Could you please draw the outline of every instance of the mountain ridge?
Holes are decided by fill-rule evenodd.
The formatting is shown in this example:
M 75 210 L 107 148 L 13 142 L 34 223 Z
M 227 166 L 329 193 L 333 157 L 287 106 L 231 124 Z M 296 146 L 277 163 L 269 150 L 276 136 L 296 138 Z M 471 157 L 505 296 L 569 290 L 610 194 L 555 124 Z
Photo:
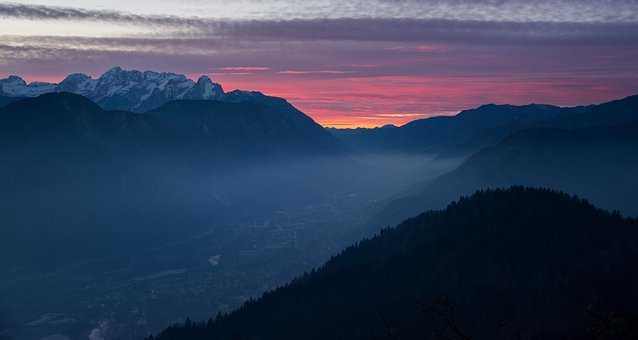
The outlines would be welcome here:
M 518 130 L 537 127 L 548 127 L 573 129 L 599 125 L 613 125 L 638 119 L 638 94 L 620 99 L 595 105 L 568 107 L 562 107 L 543 104 L 530 104 L 521 106 L 488 104 L 472 109 L 464 110 L 453 116 L 440 116 L 412 121 L 400 127 L 387 129 L 388 128 L 329 129 L 335 136 L 353 149 L 365 152 L 386 152 L 427 153 L 445 157 L 467 156 L 485 147 L 498 143 L 501 139 Z
M 105 110 L 85 96 L 67 92 L 54 92 L 31 98 L 17 100 L 0 109 L 0 119 L 3 123 L 0 129 L 5 148 L 31 142 L 43 149 L 54 148 L 57 142 L 72 147 L 85 147 L 89 145 L 127 152 L 127 148 L 136 149 L 140 147 L 161 152 L 157 147 L 164 145 L 169 150 L 177 151 L 178 145 L 185 143 L 211 158 L 223 154 L 228 157 L 266 157 L 278 154 L 283 156 L 290 153 L 309 156 L 342 154 L 341 146 L 331 135 L 309 117 L 281 98 L 271 97 L 256 92 L 252 93 L 234 91 L 231 98 L 235 101 L 205 100 L 179 100 L 167 102 L 158 108 L 144 113 L 139 113 L 117 110 Z

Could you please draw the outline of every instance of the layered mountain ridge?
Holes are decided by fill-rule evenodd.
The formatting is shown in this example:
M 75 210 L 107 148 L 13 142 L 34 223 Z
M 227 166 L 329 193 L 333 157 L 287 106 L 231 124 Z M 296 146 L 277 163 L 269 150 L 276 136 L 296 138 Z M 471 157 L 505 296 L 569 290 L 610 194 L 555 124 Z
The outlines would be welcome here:
M 544 127 L 567 129 L 575 129 L 596 126 L 610 126 L 636 120 L 638 116 L 638 96 L 634 95 L 621 99 L 595 105 L 567 107 L 539 104 L 533 104 L 518 106 L 489 104 L 463 111 L 454 116 L 441 116 L 424 119 L 415 120 L 400 127 L 388 128 L 331 129 L 332 133 L 345 144 L 356 150 L 372 153 L 384 152 L 427 153 L 447 157 L 468 156 L 484 148 L 495 144 L 511 134 L 524 129 Z
M 371 219 L 374 230 L 386 225 L 391 225 L 425 210 L 441 208 L 449 201 L 481 189 L 506 187 L 516 185 L 548 188 L 573 193 L 585 198 L 602 208 L 619 211 L 630 216 L 638 216 L 638 210 L 632 200 L 627 200 L 638 186 L 635 174 L 638 169 L 638 155 L 635 151 L 638 146 L 638 120 L 610 126 L 598 126 L 576 129 L 541 127 L 526 129 L 515 132 L 494 145 L 483 149 L 465 160 L 459 167 L 448 173 L 413 187 L 386 204 L 378 215 Z

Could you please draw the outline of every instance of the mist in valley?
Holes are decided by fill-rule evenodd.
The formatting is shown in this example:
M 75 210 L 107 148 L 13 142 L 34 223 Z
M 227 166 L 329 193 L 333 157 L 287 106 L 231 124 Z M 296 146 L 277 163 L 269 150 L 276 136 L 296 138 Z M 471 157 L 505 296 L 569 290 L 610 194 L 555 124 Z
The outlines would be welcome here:
M 266 160 L 237 159 L 223 164 L 181 154 L 161 157 L 88 157 L 80 153 L 64 155 L 44 152 L 13 157 L 13 162 L 22 166 L 2 168 L 3 202 L 0 206 L 3 218 L 1 254 L 1 315 L 10 333 L 23 338 L 38 338 L 53 334 L 82 338 L 89 334 L 104 339 L 137 339 L 187 317 L 204 319 L 220 311 L 228 311 L 245 301 L 286 282 L 300 273 L 315 267 L 350 244 L 375 232 L 383 226 L 370 226 L 370 215 L 394 196 L 454 168 L 460 160 L 443 160 L 427 155 L 401 154 L 353 154 L 333 156 L 291 157 Z

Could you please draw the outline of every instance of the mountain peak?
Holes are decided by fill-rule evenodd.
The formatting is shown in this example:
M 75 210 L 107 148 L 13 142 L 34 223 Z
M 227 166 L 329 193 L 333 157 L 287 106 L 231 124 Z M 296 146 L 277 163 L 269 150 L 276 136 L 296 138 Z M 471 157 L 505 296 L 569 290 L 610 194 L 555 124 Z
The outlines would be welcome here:
M 215 99 L 221 99 L 225 94 L 225 93 L 221 85 L 213 82 L 207 75 L 203 75 L 199 77 L 196 83 L 183 97 L 185 99 L 204 99 L 208 100 Z
M 262 92 L 256 91 L 234 90 L 226 94 L 225 99 L 226 101 L 231 102 L 253 101 L 262 99 L 266 97 Z
M 69 74 L 62 82 L 63 83 L 69 81 L 73 82 L 78 81 L 83 81 L 89 79 L 91 79 L 91 77 L 85 74 L 81 73 L 71 73 L 73 74 Z
M 16 75 L 10 75 L 8 78 L 1 80 L 0 81 L 5 81 L 8 83 L 19 84 L 25 86 L 27 85 L 26 81 L 22 78 Z
M 197 83 L 212 83 L 212 81 L 210 77 L 206 75 L 201 75 L 198 79 Z
M 121 73 L 124 71 L 120 66 L 115 66 L 106 71 L 102 76 L 113 75 Z
M 85 74 L 81 73 L 74 73 L 67 76 L 57 87 L 56 92 L 70 92 L 84 95 L 88 92 L 88 88 L 92 79 L 91 77 Z
M 0 79 L 0 95 L 11 97 L 33 97 L 45 93 L 54 91 L 56 85 L 43 82 L 33 82 L 29 84 L 22 78 L 16 75 L 11 75 L 4 79 Z

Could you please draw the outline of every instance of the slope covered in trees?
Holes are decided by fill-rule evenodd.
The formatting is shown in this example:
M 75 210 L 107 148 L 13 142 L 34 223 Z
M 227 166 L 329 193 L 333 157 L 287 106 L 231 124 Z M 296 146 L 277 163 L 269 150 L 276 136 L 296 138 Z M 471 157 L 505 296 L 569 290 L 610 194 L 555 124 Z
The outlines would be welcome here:
M 583 200 L 550 190 L 514 187 L 506 190 L 482 191 L 453 203 L 443 210 L 426 212 L 351 247 L 334 257 L 323 266 L 256 300 L 248 302 L 236 311 L 202 323 L 187 322 L 167 329 L 152 339 L 281 339 L 541 339 L 592 338 L 597 334 L 627 336 L 634 330 L 628 317 L 616 317 L 611 324 L 597 315 L 631 315 L 638 301 L 638 273 L 634 270 L 638 259 L 638 222 L 598 209 Z

